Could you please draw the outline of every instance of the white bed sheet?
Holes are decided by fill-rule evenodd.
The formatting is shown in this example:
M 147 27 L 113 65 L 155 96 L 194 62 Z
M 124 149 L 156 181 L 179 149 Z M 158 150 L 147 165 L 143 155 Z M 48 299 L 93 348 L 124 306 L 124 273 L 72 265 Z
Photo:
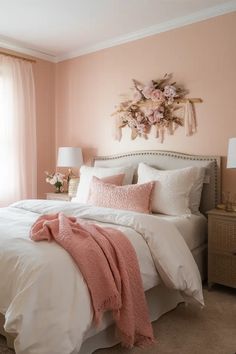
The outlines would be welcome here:
M 201 245 L 205 243 L 207 239 L 207 220 L 205 216 L 201 214 L 198 215 L 192 214 L 189 216 L 172 216 L 160 214 L 155 214 L 156 217 L 160 219 L 166 220 L 174 224 L 177 228 L 183 237 L 187 245 L 191 251 L 197 248 Z
M 197 248 L 201 245 L 204 244 L 207 238 L 207 220 L 205 216 L 201 214 L 197 215 L 193 214 L 190 216 L 172 216 L 160 214 L 152 214 L 159 219 L 166 220 L 174 224 L 177 228 L 183 237 L 188 247 L 192 251 Z M 151 262 L 145 266 L 147 267 L 140 267 L 144 288 L 145 292 L 146 291 L 160 283 L 159 277 L 151 265 Z M 106 313 L 101 321 L 99 329 L 98 328 L 92 327 L 88 330 L 84 338 L 88 338 L 93 336 L 113 323 L 112 317 L 110 313 Z M 143 259 L 148 259 L 145 253 L 140 252 L 140 248 L 135 251 L 137 252 L 139 261 Z M 132 234 L 126 236 L 130 239 L 132 243 Z M 120 225 L 119 229 L 124 232 L 124 228 Z M 106 224 L 112 227 L 112 224 Z M 102 223 L 97 223 L 100 224 L 102 227 Z
M 18 333 L 15 343 L 16 353 L 27 354 L 37 353 L 44 354 L 70 354 L 78 352 L 88 329 L 91 328 L 93 313 L 91 306 L 89 293 L 85 282 L 69 254 L 62 248 L 55 243 L 43 242 L 36 244 L 29 239 L 29 231 L 32 224 L 42 214 L 55 213 L 62 210 L 67 215 L 71 215 L 108 226 L 111 224 L 115 227 L 123 229 L 136 251 L 141 270 L 145 290 L 160 280 L 156 273 L 155 267 L 166 286 L 180 291 L 186 300 L 204 305 L 202 293 L 201 278 L 196 264 L 187 246 L 176 227 L 164 220 L 158 220 L 151 215 L 140 214 L 126 211 L 111 210 L 103 208 L 97 208 L 75 203 L 52 201 L 29 200 L 16 203 L 8 208 L 1 208 L 0 213 L 0 310 L 6 317 L 5 330 L 10 333 Z M 152 279 L 145 277 L 145 273 L 154 275 Z

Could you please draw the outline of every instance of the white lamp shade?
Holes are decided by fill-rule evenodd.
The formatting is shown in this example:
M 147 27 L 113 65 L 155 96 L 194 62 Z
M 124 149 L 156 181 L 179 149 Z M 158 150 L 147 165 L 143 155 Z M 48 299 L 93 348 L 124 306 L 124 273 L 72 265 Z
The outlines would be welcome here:
M 83 163 L 83 158 L 81 148 L 77 147 L 59 147 L 58 151 L 58 155 L 57 166 L 60 167 L 75 167 L 80 168 Z
M 236 138 L 230 138 L 229 141 L 228 147 L 227 164 L 227 168 L 236 168 Z

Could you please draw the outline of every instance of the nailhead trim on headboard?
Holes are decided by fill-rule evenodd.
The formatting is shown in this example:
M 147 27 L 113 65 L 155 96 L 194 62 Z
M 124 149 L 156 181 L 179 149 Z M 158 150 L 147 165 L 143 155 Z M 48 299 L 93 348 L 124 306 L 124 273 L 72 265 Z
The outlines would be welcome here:
M 152 155 L 157 156 L 167 156 L 179 159 L 183 159 L 193 161 L 195 160 L 200 161 L 206 161 L 213 162 L 214 166 L 214 192 L 215 206 L 219 203 L 220 199 L 221 186 L 220 181 L 221 158 L 218 156 L 214 156 L 194 155 L 177 152 L 167 151 L 151 150 L 149 151 L 137 151 L 107 156 L 98 156 L 93 159 L 93 166 L 95 162 L 96 161 L 100 160 L 98 161 L 116 160 L 127 157 L 138 156 Z

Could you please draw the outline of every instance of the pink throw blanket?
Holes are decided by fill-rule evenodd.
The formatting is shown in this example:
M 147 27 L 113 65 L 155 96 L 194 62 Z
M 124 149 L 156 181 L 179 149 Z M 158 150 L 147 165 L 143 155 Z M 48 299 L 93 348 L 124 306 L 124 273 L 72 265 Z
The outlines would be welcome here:
M 103 313 L 108 310 L 111 310 L 123 345 L 127 347 L 148 345 L 153 342 L 153 332 L 149 317 L 146 303 L 136 254 L 131 244 L 122 232 L 111 228 L 103 228 L 96 225 L 74 217 L 67 217 L 62 213 L 57 214 L 41 216 L 34 224 L 31 229 L 30 236 L 32 240 L 37 241 L 45 240 L 50 241 L 54 240 L 66 250 L 69 252 L 79 268 L 88 286 L 94 311 L 94 320 L 97 325 Z

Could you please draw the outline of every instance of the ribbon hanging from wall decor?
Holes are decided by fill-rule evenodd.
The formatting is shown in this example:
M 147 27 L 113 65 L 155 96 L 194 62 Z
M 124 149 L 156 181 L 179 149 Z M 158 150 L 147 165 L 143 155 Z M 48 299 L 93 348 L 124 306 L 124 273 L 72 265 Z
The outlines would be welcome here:
M 196 119 L 193 104 L 202 102 L 201 98 L 186 98 L 187 91 L 175 83 L 177 82 L 171 82 L 171 74 L 167 74 L 160 80 L 151 80 L 148 84 L 144 85 L 136 80 L 133 80 L 133 98 L 120 103 L 116 110 L 112 115 L 116 115 L 115 126 L 116 126 L 115 139 L 120 141 L 122 137 L 122 128 L 128 126 L 131 130 L 131 139 L 134 140 L 138 136 L 147 139 L 149 133 L 150 133 L 152 126 L 156 126 L 156 137 L 159 138 L 161 143 L 164 141 L 165 133 L 172 135 L 179 126 L 184 126 L 186 135 L 190 136 L 196 132 Z M 184 112 L 183 116 L 179 113 L 184 103 Z
M 196 133 L 197 129 L 196 124 L 196 120 L 195 116 L 192 102 L 189 100 L 187 100 L 185 104 L 184 111 L 184 120 L 185 134 L 186 136 L 190 136 Z

